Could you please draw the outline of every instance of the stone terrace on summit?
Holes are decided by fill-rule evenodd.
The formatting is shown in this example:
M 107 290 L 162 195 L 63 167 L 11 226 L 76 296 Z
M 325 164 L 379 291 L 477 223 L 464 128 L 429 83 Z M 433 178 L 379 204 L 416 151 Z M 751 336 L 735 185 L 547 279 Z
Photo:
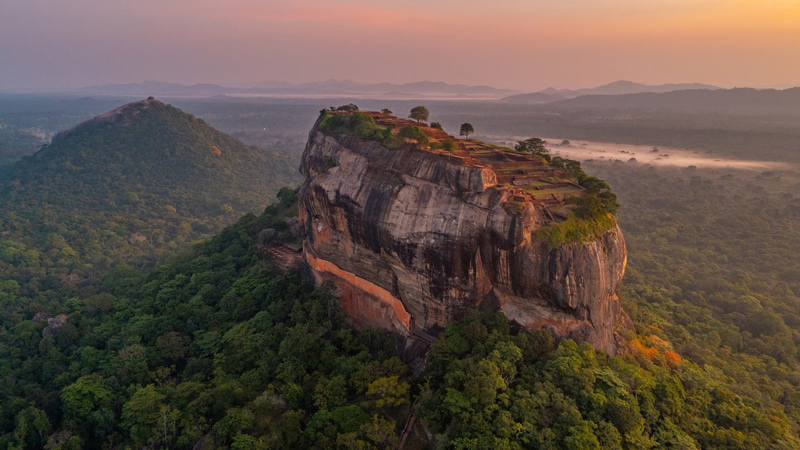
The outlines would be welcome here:
M 441 142 L 452 139 L 457 145 L 457 150 L 452 153 L 452 157 L 464 165 L 489 168 L 496 173 L 498 187 L 513 191 L 512 202 L 529 202 L 535 205 L 547 205 L 555 215 L 565 218 L 570 211 L 565 202 L 571 197 L 585 196 L 585 189 L 569 178 L 560 169 L 550 166 L 540 157 L 536 155 L 521 153 L 507 147 L 502 147 L 475 140 L 458 139 L 441 130 L 431 127 L 426 124 L 373 111 L 360 111 L 369 115 L 381 126 L 390 126 L 397 130 L 406 126 L 417 126 L 427 135 L 431 142 Z M 444 150 L 435 150 L 428 146 L 417 145 L 418 149 L 447 154 Z

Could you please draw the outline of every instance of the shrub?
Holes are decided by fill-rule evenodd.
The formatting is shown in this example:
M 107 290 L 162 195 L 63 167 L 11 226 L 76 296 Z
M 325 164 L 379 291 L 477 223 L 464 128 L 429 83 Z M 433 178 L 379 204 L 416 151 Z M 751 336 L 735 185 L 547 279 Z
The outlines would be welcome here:
M 335 134 L 353 134 L 362 139 L 378 141 L 384 144 L 388 143 L 391 139 L 391 128 L 378 126 L 370 115 L 362 112 L 353 112 L 349 114 L 340 114 L 323 111 L 323 118 L 318 127 L 323 131 Z
M 414 126 L 407 126 L 400 129 L 397 136 L 401 139 L 412 139 L 416 140 L 420 144 L 427 144 L 429 140 L 427 136 L 420 127 Z
M 549 151 L 546 147 L 546 141 L 539 138 L 534 137 L 522 141 L 518 141 L 515 146 L 515 150 L 525 153 L 530 153 L 542 155 L 549 153 Z
M 603 206 L 604 212 L 615 214 L 619 206 L 616 194 L 612 193 L 608 184 L 604 181 L 595 177 L 584 176 L 578 180 L 580 185 L 588 191 L 587 199 L 592 196 L 596 197 Z M 585 203 L 590 201 L 594 202 L 596 200 L 586 200 Z
M 554 223 L 536 230 L 533 235 L 534 238 L 547 242 L 549 249 L 557 248 L 565 244 L 576 242 L 585 242 L 593 240 L 599 237 L 604 233 L 612 229 L 616 224 L 616 220 L 611 216 L 607 214 L 601 215 L 589 220 L 578 217 L 578 214 L 572 214 L 566 221 L 559 223 Z
M 590 220 L 596 217 L 598 217 L 605 213 L 605 207 L 601 199 L 597 195 L 596 193 L 590 193 L 586 196 L 578 199 L 573 213 L 580 218 L 586 220 Z
M 442 143 L 442 149 L 449 152 L 454 152 L 457 147 L 456 143 L 451 139 L 448 139 L 443 142 Z
M 582 169 L 581 162 L 564 158 L 558 156 L 554 156 L 549 161 L 550 165 L 563 170 L 568 177 L 579 182 L 588 176 Z

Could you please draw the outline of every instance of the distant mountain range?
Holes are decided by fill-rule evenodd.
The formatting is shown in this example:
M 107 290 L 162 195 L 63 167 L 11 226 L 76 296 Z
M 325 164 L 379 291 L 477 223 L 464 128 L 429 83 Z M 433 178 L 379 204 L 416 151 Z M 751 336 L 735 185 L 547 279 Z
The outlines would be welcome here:
M 503 98 L 502 101 L 512 103 L 547 103 L 589 95 L 621 95 L 643 93 L 662 93 L 683 90 L 695 90 L 699 89 L 712 90 L 720 89 L 719 87 L 710 85 L 696 83 L 676 84 L 648 85 L 623 80 L 592 88 L 588 88 L 575 90 L 550 88 L 537 92 L 525 94 L 516 94 Z
M 683 90 L 661 93 L 642 93 L 622 95 L 585 95 L 580 97 L 549 103 L 548 107 L 563 109 L 580 109 L 653 110 L 688 113 L 724 113 L 747 114 L 783 114 L 796 115 L 800 114 L 800 86 L 784 90 L 743 88 L 710 90 L 704 89 Z
M 237 87 L 231 87 L 212 84 L 203 84 L 187 85 L 175 83 L 148 81 L 142 83 L 120 84 L 87 87 L 77 90 L 83 94 L 146 96 L 207 97 L 222 96 L 265 96 L 288 97 L 356 97 L 390 99 L 433 98 L 474 99 L 499 99 L 518 92 L 489 86 L 473 86 L 426 81 L 402 84 L 384 83 L 362 83 L 349 80 L 330 80 L 317 82 L 296 84 L 281 82 L 266 82 L 252 83 Z
M 414 99 L 490 100 L 512 104 L 546 104 L 555 108 L 593 108 L 642 109 L 690 112 L 732 112 L 768 114 L 800 114 L 800 87 L 781 90 L 744 88 L 726 89 L 700 83 L 648 85 L 625 81 L 618 81 L 593 88 L 572 90 L 551 88 L 529 94 L 518 94 L 513 91 L 486 86 L 473 86 L 426 81 L 402 84 L 384 83 L 363 83 L 347 80 L 331 80 L 311 83 L 259 82 L 233 87 L 210 84 L 185 85 L 176 83 L 152 82 L 87 87 L 79 90 L 80 95 L 95 95 L 181 97 L 247 97 L 326 98 L 353 98 L 399 100 Z

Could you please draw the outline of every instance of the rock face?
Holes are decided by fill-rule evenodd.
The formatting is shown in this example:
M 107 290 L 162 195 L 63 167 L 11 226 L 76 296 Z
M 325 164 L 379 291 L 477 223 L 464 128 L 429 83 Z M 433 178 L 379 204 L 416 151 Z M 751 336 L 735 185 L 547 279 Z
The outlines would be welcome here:
M 48 326 L 44 328 L 42 332 L 42 336 L 45 337 L 53 335 L 57 332 L 57 330 L 66 324 L 68 319 L 68 316 L 64 314 L 61 314 L 54 317 L 50 317 L 46 315 L 41 315 L 44 313 L 37 313 L 33 320 L 39 322 L 47 321 Z
M 377 142 L 323 132 L 317 123 L 310 133 L 300 169 L 306 179 L 300 191 L 300 222 L 305 231 L 304 256 L 318 283 L 331 279 L 340 290 L 342 307 L 356 325 L 382 327 L 410 335 L 423 331 L 434 332 L 476 308 L 503 311 L 509 318 L 528 328 L 548 328 L 558 336 L 587 342 L 612 355 L 617 349 L 616 325 L 627 322 L 616 294 L 626 265 L 626 250 L 622 233 L 616 226 L 590 242 L 575 242 L 552 248 L 533 233 L 570 213 L 556 196 L 545 199 L 527 196 L 517 187 L 524 182 L 524 170 L 511 168 L 542 162 L 536 157 L 495 149 L 472 151 L 469 140 L 458 142 L 460 149 L 454 154 L 431 151 L 410 143 L 391 150 Z M 380 125 L 391 120 L 385 116 L 370 112 Z

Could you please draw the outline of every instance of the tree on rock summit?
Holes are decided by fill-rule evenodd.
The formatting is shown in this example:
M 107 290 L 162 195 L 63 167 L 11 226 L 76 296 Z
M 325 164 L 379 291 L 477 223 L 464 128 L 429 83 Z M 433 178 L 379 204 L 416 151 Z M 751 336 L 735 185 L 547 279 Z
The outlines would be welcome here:
M 429 117 L 429 111 L 426 107 L 422 106 L 418 106 L 411 109 L 410 114 L 408 117 L 419 122 L 423 121 L 427 121 Z
M 473 126 L 469 123 L 463 123 L 460 128 L 460 132 L 458 133 L 462 136 L 465 136 L 466 139 L 469 139 L 469 134 L 473 133 L 475 131 L 474 130 Z

